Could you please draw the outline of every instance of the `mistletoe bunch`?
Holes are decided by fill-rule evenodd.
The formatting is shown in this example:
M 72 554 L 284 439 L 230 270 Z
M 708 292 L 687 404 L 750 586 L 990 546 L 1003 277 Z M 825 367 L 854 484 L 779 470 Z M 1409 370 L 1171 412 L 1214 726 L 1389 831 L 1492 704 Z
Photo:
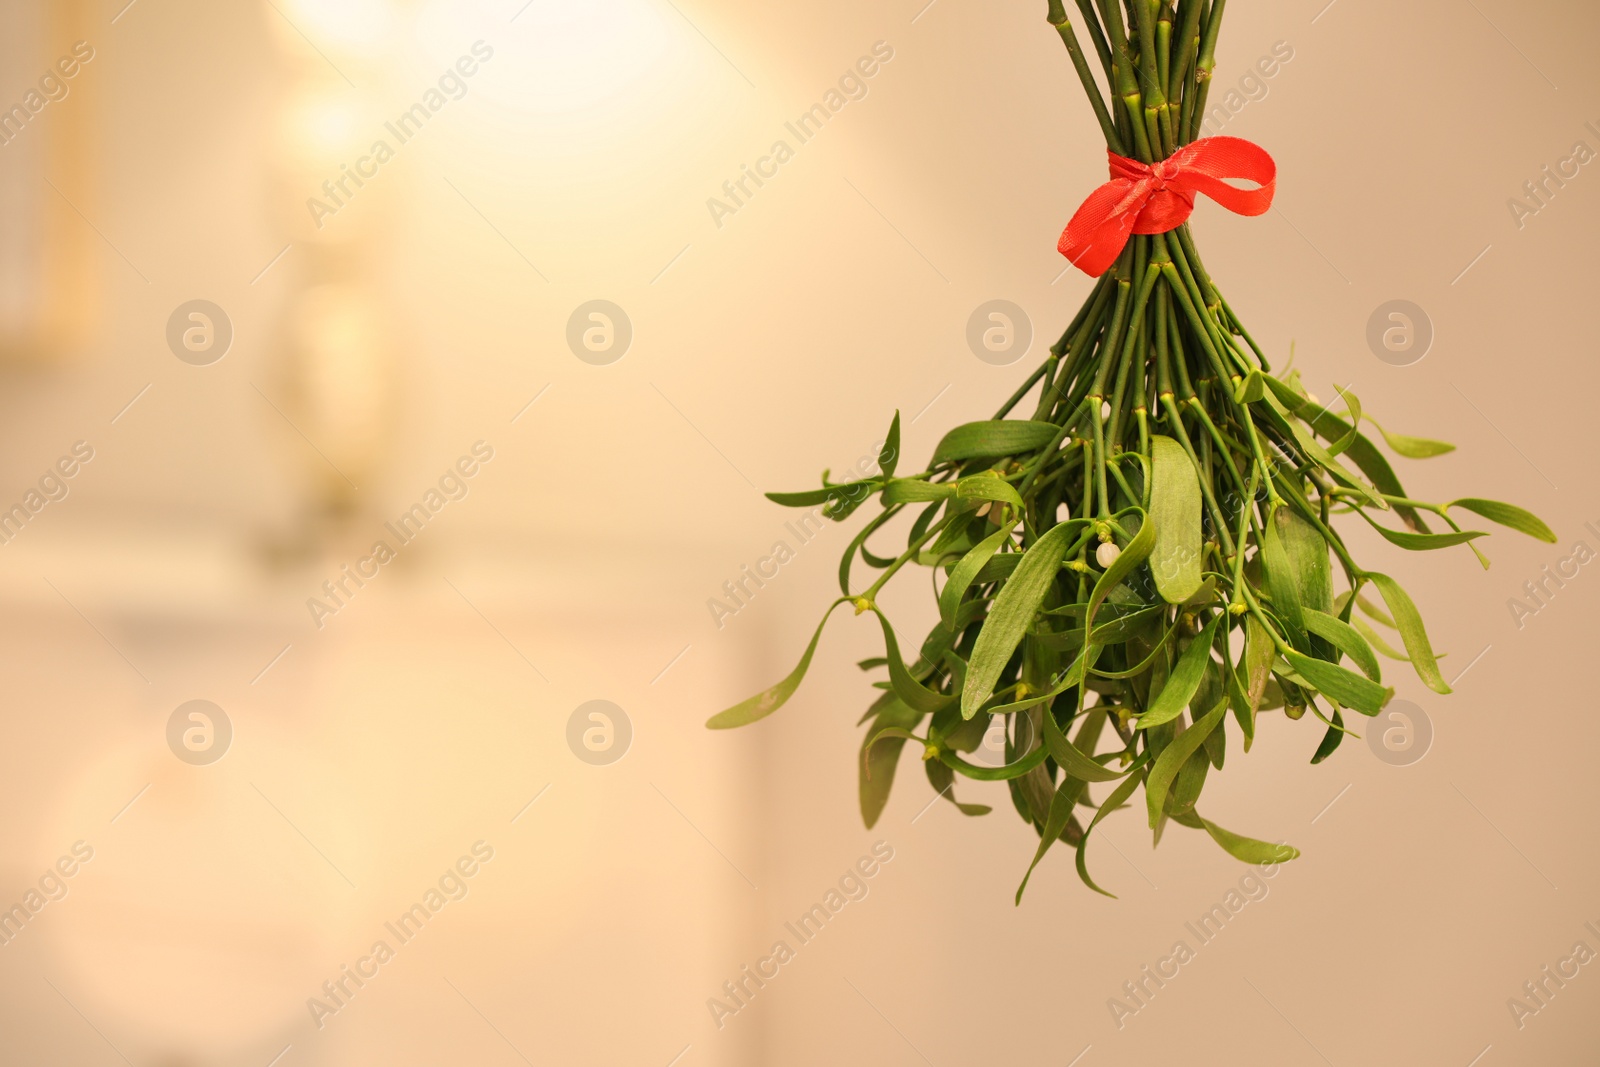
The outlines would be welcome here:
M 919 472 L 900 472 L 899 416 L 894 417 L 875 477 L 770 498 L 784 506 L 817 507 L 842 522 L 873 497 L 882 506 L 846 549 L 839 572 L 841 590 L 794 671 L 777 685 L 710 719 L 711 728 L 744 726 L 776 711 L 801 685 L 828 617 L 842 604 L 877 617 L 886 653 L 860 666 L 886 672 L 866 716 L 859 772 L 862 816 L 870 827 L 884 808 L 904 745 L 918 746 L 932 788 L 971 816 L 991 809 L 955 799 L 955 777 L 1007 782 L 1015 809 L 1041 836 L 1029 873 L 1058 839 L 1076 849 L 1078 875 L 1092 888 L 1084 851 L 1095 826 L 1142 790 L 1146 818 L 1157 842 L 1169 822 L 1205 832 L 1234 857 L 1254 863 L 1287 861 L 1298 851 L 1236 834 L 1203 817 L 1197 806 L 1210 771 L 1223 769 L 1232 730 L 1249 752 L 1261 712 L 1315 720 L 1326 730 L 1311 763 L 1324 761 L 1351 731 L 1345 714 L 1376 716 L 1393 694 L 1382 678 L 1382 658 L 1408 661 L 1426 686 L 1449 693 L 1416 606 L 1396 579 L 1358 565 L 1334 526 L 1355 517 L 1401 548 L 1423 551 L 1470 545 L 1485 534 L 1456 523 L 1460 511 L 1554 542 L 1546 524 L 1520 507 L 1471 497 L 1437 505 L 1409 497 L 1367 425 L 1400 457 L 1423 460 L 1453 446 L 1385 432 L 1344 389 L 1336 411 L 1309 394 L 1294 371 L 1275 373 L 1202 264 L 1186 224 L 1153 232 L 1147 218 L 1122 225 L 1126 243 L 1046 358 L 993 418 L 951 429 Z M 1110 93 L 1109 106 L 1060 0 L 1048 9 L 1092 103 L 1116 167 L 1131 175 L 1176 173 L 1171 163 L 1193 158 L 1226 0 L 1077 0 Z M 940 618 L 909 660 L 876 600 L 880 590 L 908 565 L 930 569 Z M 1005 729 L 1004 766 L 986 766 L 967 759 L 993 727 Z M 873 537 L 902 514 L 912 518 L 904 549 L 880 554 Z M 880 574 L 863 589 L 853 584 L 856 559 Z

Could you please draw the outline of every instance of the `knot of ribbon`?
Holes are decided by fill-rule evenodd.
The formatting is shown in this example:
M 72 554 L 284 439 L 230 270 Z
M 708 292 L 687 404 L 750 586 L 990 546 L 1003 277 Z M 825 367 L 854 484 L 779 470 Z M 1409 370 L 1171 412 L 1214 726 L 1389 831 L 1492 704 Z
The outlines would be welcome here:
M 1275 193 L 1276 165 L 1269 154 L 1254 143 L 1235 137 L 1217 136 L 1194 141 L 1160 162 L 1148 164 L 1108 152 L 1111 180 L 1088 196 L 1063 232 L 1057 250 L 1090 276 L 1099 277 L 1114 264 L 1132 234 L 1160 234 L 1180 227 L 1193 212 L 1195 196 L 1202 192 L 1233 212 L 1247 216 L 1263 215 L 1270 207 Z M 1242 189 L 1223 179 L 1257 182 L 1258 188 Z

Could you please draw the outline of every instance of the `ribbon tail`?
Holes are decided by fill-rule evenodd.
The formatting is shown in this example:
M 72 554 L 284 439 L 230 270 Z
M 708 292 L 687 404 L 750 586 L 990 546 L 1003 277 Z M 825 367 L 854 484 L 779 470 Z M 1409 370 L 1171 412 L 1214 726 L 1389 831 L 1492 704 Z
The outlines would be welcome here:
M 1116 180 L 1103 185 L 1084 202 L 1063 232 L 1057 250 L 1092 278 L 1101 276 L 1114 264 L 1127 244 L 1142 205 L 1139 201 L 1131 203 L 1128 194 L 1132 183 L 1125 180 Z
M 1266 213 L 1272 205 L 1276 183 L 1276 166 L 1270 155 L 1254 143 L 1239 138 L 1216 136 L 1192 143 L 1183 150 L 1183 164 L 1178 178 L 1173 184 L 1196 193 L 1203 193 L 1230 211 L 1245 216 L 1256 216 Z M 1223 179 L 1251 181 L 1259 185 L 1254 189 L 1242 189 Z

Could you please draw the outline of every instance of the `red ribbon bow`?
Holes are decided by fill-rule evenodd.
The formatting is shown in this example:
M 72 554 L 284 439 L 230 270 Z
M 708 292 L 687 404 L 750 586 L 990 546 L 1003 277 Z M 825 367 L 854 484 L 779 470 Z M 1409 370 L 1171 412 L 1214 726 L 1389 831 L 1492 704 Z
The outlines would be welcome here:
M 1111 180 L 1089 196 L 1064 230 L 1057 249 L 1088 275 L 1098 277 L 1112 266 L 1125 247 L 1131 234 L 1163 234 L 1183 224 L 1193 211 L 1195 195 L 1202 192 L 1233 212 L 1247 216 L 1263 215 L 1270 207 L 1275 193 L 1276 165 L 1268 153 L 1257 145 L 1239 138 L 1219 136 L 1194 141 L 1160 162 L 1148 164 L 1109 152 Z M 1242 179 L 1258 183 L 1259 189 L 1240 189 L 1222 179 Z

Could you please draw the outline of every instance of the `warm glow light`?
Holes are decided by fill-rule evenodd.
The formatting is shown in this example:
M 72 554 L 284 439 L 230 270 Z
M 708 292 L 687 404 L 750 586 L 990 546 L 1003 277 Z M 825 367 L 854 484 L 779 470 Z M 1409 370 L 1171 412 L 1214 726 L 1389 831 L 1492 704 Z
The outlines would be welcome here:
M 289 0 L 284 6 L 284 13 L 299 31 L 307 35 L 322 49 L 357 58 L 370 58 L 381 49 L 393 22 L 388 0 Z
M 418 13 L 415 25 L 418 40 L 431 59 L 442 65 L 454 60 L 461 42 L 481 37 L 494 48 L 515 54 L 516 61 L 498 68 L 484 91 L 498 101 L 536 112 L 561 113 L 595 109 L 637 94 L 643 85 L 661 82 L 684 45 L 682 22 L 673 25 L 671 9 L 641 0 L 614 0 L 605 4 L 570 0 L 532 0 L 505 29 L 484 30 L 501 24 L 503 5 L 455 0 L 428 0 Z

